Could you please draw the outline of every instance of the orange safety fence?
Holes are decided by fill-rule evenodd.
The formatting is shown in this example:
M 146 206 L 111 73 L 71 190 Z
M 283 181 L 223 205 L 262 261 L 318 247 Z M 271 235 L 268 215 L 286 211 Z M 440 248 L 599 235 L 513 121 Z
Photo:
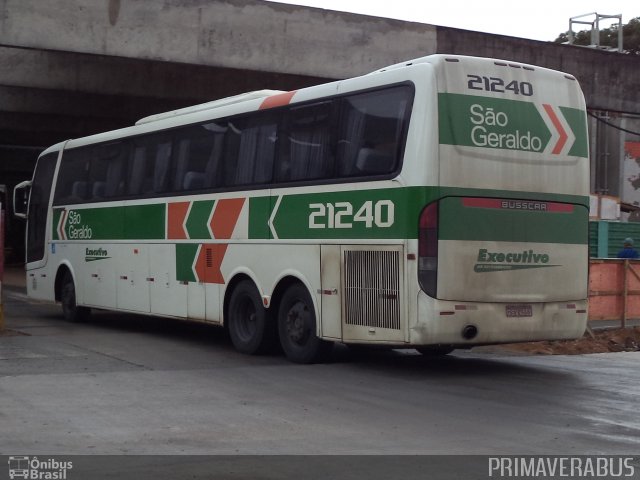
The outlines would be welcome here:
M 616 320 L 621 322 L 621 327 L 625 328 L 627 319 L 640 318 L 640 260 L 614 259 L 591 259 L 589 269 L 589 320 Z

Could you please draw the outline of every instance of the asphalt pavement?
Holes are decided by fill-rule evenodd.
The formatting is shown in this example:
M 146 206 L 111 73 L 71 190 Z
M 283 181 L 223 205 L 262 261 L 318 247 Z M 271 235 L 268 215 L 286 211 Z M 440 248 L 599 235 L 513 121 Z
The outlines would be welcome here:
M 530 356 L 458 351 L 444 359 L 428 359 L 408 350 L 357 355 L 340 346 L 327 364 L 295 366 L 279 355 L 251 357 L 237 353 L 221 328 L 151 317 L 96 311 L 89 323 L 75 324 L 63 322 L 58 307 L 28 300 L 22 288 L 9 286 L 4 292 L 5 319 L 11 334 L 0 336 L 0 454 L 123 454 L 362 455 L 633 454 L 640 451 L 640 421 L 637 415 L 637 400 L 640 396 L 640 353 L 617 353 L 571 356 Z

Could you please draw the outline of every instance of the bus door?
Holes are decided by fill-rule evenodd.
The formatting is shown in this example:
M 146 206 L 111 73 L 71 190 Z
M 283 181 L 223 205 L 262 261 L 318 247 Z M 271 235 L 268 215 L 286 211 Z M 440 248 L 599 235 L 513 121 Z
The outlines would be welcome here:
M 37 163 L 31 186 L 27 217 L 27 237 L 26 260 L 28 269 L 42 267 L 46 262 L 46 252 L 47 228 L 49 224 L 48 215 L 53 179 L 57 161 L 58 152 L 53 152 L 40 157 Z M 17 186 L 14 192 L 14 200 L 18 194 L 20 186 L 28 186 L 27 182 Z

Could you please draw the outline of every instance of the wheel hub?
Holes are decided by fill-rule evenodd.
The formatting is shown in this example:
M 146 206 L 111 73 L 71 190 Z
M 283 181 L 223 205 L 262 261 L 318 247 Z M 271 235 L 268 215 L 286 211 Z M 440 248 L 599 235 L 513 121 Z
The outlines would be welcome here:
M 298 344 L 303 343 L 308 335 L 307 327 L 308 323 L 308 313 L 304 305 L 300 302 L 298 302 L 289 310 L 287 318 L 287 331 L 291 340 Z

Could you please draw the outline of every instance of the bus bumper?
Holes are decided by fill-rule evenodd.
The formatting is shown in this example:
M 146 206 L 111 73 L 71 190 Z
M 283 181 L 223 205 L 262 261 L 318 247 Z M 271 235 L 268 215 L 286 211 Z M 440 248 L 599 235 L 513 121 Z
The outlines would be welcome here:
M 409 327 L 409 343 L 413 345 L 453 345 L 460 347 L 480 345 L 548 340 L 575 339 L 583 336 L 587 323 L 587 299 L 556 302 L 516 303 L 490 303 L 446 301 L 434 299 L 421 292 L 418 297 L 418 314 L 415 324 Z

